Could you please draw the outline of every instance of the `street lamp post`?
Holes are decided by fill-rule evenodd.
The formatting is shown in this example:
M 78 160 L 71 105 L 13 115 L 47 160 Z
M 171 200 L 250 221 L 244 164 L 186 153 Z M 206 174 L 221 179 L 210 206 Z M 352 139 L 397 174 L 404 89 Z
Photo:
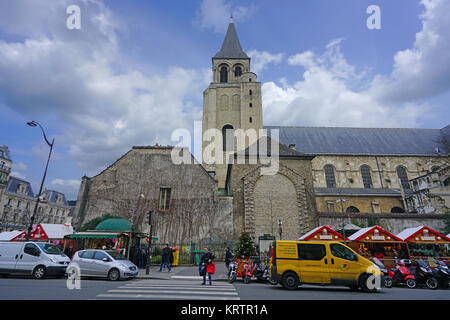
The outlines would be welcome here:
M 151 247 L 152 237 L 152 217 L 153 211 L 149 211 L 148 213 L 149 217 L 149 221 L 148 221 L 150 228 L 149 233 L 149 237 L 147 253 L 147 258 L 146 271 L 146 275 L 148 275 L 149 274 L 150 262 Z
M 32 122 L 27 122 L 27 125 L 34 127 L 39 126 L 43 134 L 44 138 L 50 149 L 45 169 L 42 179 L 39 191 L 33 213 L 31 217 L 26 236 L 26 241 L 28 241 L 32 231 L 33 225 L 38 208 L 41 196 L 43 185 L 46 177 L 48 166 L 50 159 L 54 142 L 55 139 L 53 137 L 51 144 L 49 141 L 46 136 L 43 128 L 39 123 L 35 121 L 30 121 Z

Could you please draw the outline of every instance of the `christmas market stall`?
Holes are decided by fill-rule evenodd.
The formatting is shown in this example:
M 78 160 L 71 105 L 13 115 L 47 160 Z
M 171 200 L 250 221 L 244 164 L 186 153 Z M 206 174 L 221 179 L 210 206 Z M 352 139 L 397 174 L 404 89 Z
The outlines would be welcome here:
M 358 253 L 367 258 L 375 257 L 382 261 L 387 267 L 392 267 L 396 264 L 396 259 L 408 258 L 408 249 L 406 243 L 404 242 L 398 237 L 378 226 L 375 226 L 363 228 L 350 236 L 348 245 Z
M 14 230 L 16 231 L 9 231 L 0 233 L 0 241 L 17 241 L 24 240 L 26 236 L 26 234 L 24 231 L 20 231 Z
M 406 242 L 412 259 L 431 258 L 436 258 L 440 260 L 450 260 L 450 238 L 432 229 L 425 226 L 419 226 L 412 228 L 408 228 L 397 234 L 397 237 Z
M 349 239 L 341 234 L 332 229 L 332 227 L 328 225 L 324 225 L 315 228 L 304 235 L 297 240 L 302 241 L 313 241 L 317 240 L 336 241 L 348 241 Z
M 84 231 L 75 233 L 69 236 L 67 240 L 72 240 L 70 243 L 73 252 L 85 249 L 95 249 L 116 250 L 120 253 L 128 257 L 130 253 L 130 249 L 133 243 L 139 243 L 140 239 L 146 237 L 146 234 L 136 232 L 132 225 L 128 220 L 121 218 L 112 218 L 103 221 L 96 226 L 95 230 Z

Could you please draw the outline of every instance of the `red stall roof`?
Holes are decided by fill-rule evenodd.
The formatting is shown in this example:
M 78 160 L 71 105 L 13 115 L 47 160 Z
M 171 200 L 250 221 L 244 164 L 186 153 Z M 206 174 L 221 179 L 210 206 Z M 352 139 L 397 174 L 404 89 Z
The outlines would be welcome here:
M 324 225 L 313 229 L 298 239 L 299 240 L 337 240 L 335 241 L 344 240 L 349 240 L 341 234 L 332 229 L 331 226 L 325 225 Z
M 412 241 L 422 242 L 433 241 L 449 241 L 450 243 L 450 238 L 428 227 L 424 226 L 420 226 L 412 228 L 408 228 L 396 235 L 405 242 Z
M 350 236 L 349 239 L 352 241 L 359 241 L 363 242 L 370 241 L 378 241 L 383 242 L 381 241 L 387 242 L 398 241 L 402 242 L 403 240 L 387 231 L 377 225 L 375 226 L 363 228 L 358 231 Z

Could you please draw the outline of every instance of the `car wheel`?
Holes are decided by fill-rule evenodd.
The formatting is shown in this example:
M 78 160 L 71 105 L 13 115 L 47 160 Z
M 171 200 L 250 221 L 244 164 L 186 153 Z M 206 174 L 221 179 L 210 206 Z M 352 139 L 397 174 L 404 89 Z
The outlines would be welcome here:
M 407 287 L 411 289 L 415 288 L 417 284 L 416 280 L 412 279 L 408 279 L 406 282 Z
M 45 275 L 46 271 L 46 268 L 43 266 L 37 266 L 33 271 L 33 273 L 32 274 L 35 279 L 43 279 Z
M 377 292 L 377 288 L 375 287 L 375 283 L 373 283 L 370 279 L 372 275 L 365 274 L 367 275 L 363 275 L 360 280 L 360 285 L 363 291 L 367 293 L 373 293 Z M 371 282 L 371 285 L 368 284 Z
M 393 279 L 390 277 L 386 277 L 384 282 L 384 286 L 387 288 L 392 288 L 393 284 Z
M 112 281 L 116 281 L 120 279 L 120 274 L 119 270 L 115 269 L 113 269 L 109 271 L 108 275 L 108 279 Z
M 429 278 L 426 280 L 426 284 L 429 289 L 433 289 L 433 290 L 437 288 L 438 286 L 438 282 L 436 278 L 432 277 L 433 278 Z
M 296 274 L 292 272 L 288 272 L 284 274 L 283 275 L 281 281 L 282 285 L 285 289 L 292 290 L 294 290 L 298 288 L 299 284 L 299 280 Z

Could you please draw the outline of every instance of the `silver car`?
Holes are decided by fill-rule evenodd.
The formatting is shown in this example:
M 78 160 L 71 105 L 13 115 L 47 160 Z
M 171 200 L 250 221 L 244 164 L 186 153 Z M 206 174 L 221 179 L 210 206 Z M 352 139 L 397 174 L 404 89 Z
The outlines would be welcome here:
M 69 276 L 75 274 L 84 277 L 105 277 L 113 281 L 126 278 L 135 278 L 138 274 L 138 267 L 123 255 L 114 251 L 109 251 L 92 249 L 78 251 L 74 254 L 73 258 L 66 271 Z

